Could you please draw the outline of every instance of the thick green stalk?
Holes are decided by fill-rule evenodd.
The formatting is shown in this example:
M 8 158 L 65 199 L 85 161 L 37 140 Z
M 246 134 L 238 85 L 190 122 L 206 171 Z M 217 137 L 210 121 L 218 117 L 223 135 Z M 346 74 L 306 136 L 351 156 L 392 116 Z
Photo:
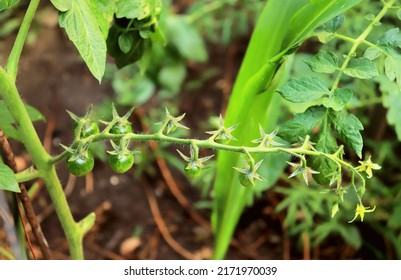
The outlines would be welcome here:
M 4 69 L 0 67 L 0 94 L 12 115 L 15 121 L 24 144 L 31 156 L 33 162 L 41 177 L 44 181 L 53 203 L 57 214 L 65 233 L 70 246 L 70 254 L 73 259 L 83 259 L 82 240 L 82 233 L 79 228 L 78 224 L 74 221 L 61 185 L 54 167 L 51 162 L 51 157 L 44 149 L 26 110 L 23 102 L 14 83 L 14 79 Z
M 26 13 L 23 20 L 15 41 L 11 52 L 8 59 L 6 67 L 7 72 L 11 77 L 14 82 L 17 76 L 19 59 L 21 55 L 24 43 L 26 39 L 30 25 L 34 16 L 40 1 L 41 0 L 31 0 Z

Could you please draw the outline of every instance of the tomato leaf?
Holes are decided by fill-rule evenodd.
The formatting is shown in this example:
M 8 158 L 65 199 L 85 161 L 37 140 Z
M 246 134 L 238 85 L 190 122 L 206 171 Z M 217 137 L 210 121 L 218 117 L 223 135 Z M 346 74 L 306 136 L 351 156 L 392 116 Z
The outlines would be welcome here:
M 11 8 L 11 7 L 15 5 L 20 1 L 18 0 L 4 0 L 0 1 L 0 11 Z
M 305 102 L 314 101 L 320 98 L 324 95 L 329 93 L 329 91 L 323 80 L 317 77 L 304 77 L 300 78 L 291 80 L 283 86 L 276 90 L 285 99 L 291 102 L 296 103 L 300 103 Z
M 309 59 L 304 62 L 308 64 L 311 70 L 318 73 L 331 73 L 335 72 L 338 66 L 338 60 L 337 56 L 333 53 L 329 51 L 320 50 L 318 54 L 313 56 Z
M 334 123 L 334 128 L 339 138 L 343 141 L 355 151 L 359 158 L 362 158 L 363 139 L 360 133 L 364 128 L 362 124 L 357 117 L 352 114 L 349 114 L 345 112 L 341 111 L 342 112 L 333 112 L 331 115 L 333 125 Z
M 64 12 L 70 9 L 72 5 L 72 0 L 50 0 L 53 5 L 58 10 L 62 12 Z
M 96 79 L 100 82 L 104 74 L 106 62 L 106 44 L 104 35 L 101 30 L 101 26 L 99 26 L 99 18 L 91 7 L 95 6 L 92 0 L 84 1 L 72 0 L 70 9 L 65 12 L 60 13 L 59 20 L 60 27 L 64 27 L 69 38 L 74 44 L 78 50 L 81 56 Z
M 368 47 L 364 53 L 364 57 L 372 61 L 376 59 L 381 56 L 382 52 L 378 49 L 375 47 Z
M 375 65 L 372 61 L 367 58 L 363 57 L 358 57 L 360 58 L 355 58 L 351 59 L 345 70 L 344 68 L 344 74 L 345 74 L 349 76 L 358 78 L 363 79 L 370 79 L 375 77 L 378 76 L 378 71 Z
M 18 183 L 15 175 L 13 171 L 6 165 L 2 162 L 0 160 L 0 190 L 3 190 L 15 192 L 19 193 L 20 191 Z
M 327 31 L 331 33 L 335 33 L 336 31 L 340 29 L 343 24 L 345 19 L 344 15 L 338 15 L 325 23 L 324 26 Z
M 353 94 L 352 90 L 345 88 L 336 88 L 334 92 L 332 97 L 327 98 L 323 100 L 323 105 L 327 108 L 331 108 L 336 111 L 340 111 L 341 110 L 348 104 L 351 99 L 353 95 Z
M 313 129 L 322 123 L 323 119 L 326 115 L 327 109 L 322 106 L 315 106 L 308 108 L 305 112 L 295 115 L 293 119 L 288 121 L 282 126 L 281 126 L 277 135 L 291 143 L 295 143 L 300 141 L 299 137 L 305 137 L 306 135 L 310 135 Z
M 336 140 L 333 135 L 332 132 L 330 120 L 328 117 L 329 110 L 325 110 L 326 112 L 322 120 L 320 128 L 320 132 L 316 140 L 314 139 L 316 143 L 316 150 L 329 154 L 333 153 L 337 150 L 338 146 Z M 320 171 L 318 174 L 313 174 L 313 177 L 316 182 L 322 185 L 328 185 L 330 182 L 337 169 L 337 164 L 325 157 L 312 157 L 310 163 L 312 169 Z
M 118 0 L 116 4 L 116 17 L 119 18 L 127 17 L 125 18 L 136 19 L 141 20 L 151 16 L 155 16 L 161 13 L 162 3 L 160 0 L 138 0 L 134 1 L 130 0 Z

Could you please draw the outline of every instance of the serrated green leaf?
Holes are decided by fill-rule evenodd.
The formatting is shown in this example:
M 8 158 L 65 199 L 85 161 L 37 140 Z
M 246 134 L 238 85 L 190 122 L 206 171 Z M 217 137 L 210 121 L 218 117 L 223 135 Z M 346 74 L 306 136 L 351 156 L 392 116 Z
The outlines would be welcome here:
M 19 4 L 19 0 L 3 0 L 1 1 L 0 2 L 0 11 L 11 8 L 13 6 L 17 4 L 18 2 Z
M 177 49 L 181 55 L 189 60 L 197 61 L 202 62 L 206 61 L 208 56 L 205 44 L 199 32 L 193 25 L 189 24 L 186 17 L 182 16 L 169 16 L 166 20 L 167 30 L 170 30 L 172 33 L 168 35 L 169 40 Z
M 125 18 L 142 20 L 143 19 L 160 14 L 162 7 L 162 2 L 159 0 L 136 0 L 134 1 L 130 0 L 118 0 L 116 4 L 116 9 L 115 13 L 117 18 L 121 18 L 125 17 Z
M 328 116 L 330 111 L 326 109 L 324 117 L 322 118 L 322 122 L 320 126 L 320 133 L 318 134 L 317 139 L 312 138 L 316 143 L 316 150 L 329 154 L 334 153 L 338 148 L 337 142 L 332 133 L 331 125 L 330 120 Z M 312 157 L 310 163 L 311 168 L 314 170 L 319 171 L 319 173 L 313 175 L 314 180 L 319 184 L 324 185 L 328 185 L 330 182 L 332 177 L 335 173 L 337 169 L 336 163 L 331 160 L 324 157 Z
M 278 93 L 285 99 L 289 101 L 294 103 L 298 103 L 314 101 L 329 93 L 329 91 L 323 80 L 317 77 L 304 77 L 300 78 L 291 80 L 277 90 Z
M 293 119 L 288 121 L 281 126 L 279 130 L 277 135 L 282 138 L 290 142 L 291 143 L 295 143 L 300 141 L 299 137 L 305 137 L 306 135 L 310 135 L 313 129 L 322 123 L 323 119 L 326 115 L 327 110 L 322 106 L 315 106 L 308 108 L 305 112 L 295 115 Z
M 60 27 L 64 27 L 69 38 L 74 44 L 91 72 L 100 83 L 105 70 L 106 60 L 106 44 L 104 36 L 98 23 L 98 19 L 95 14 L 91 9 L 94 5 L 92 0 L 84 1 L 72 0 L 71 8 L 68 11 L 60 13 L 59 20 Z
M 50 0 L 54 7 L 58 10 L 62 12 L 64 12 L 70 9 L 72 5 L 72 0 Z
M 133 34 L 127 33 L 126 32 L 121 34 L 120 35 L 118 38 L 118 45 L 121 51 L 126 54 L 129 52 L 134 44 L 134 37 L 131 35 Z
M 376 67 L 372 61 L 364 57 L 358 57 L 360 58 L 355 58 L 351 59 L 346 69 L 344 69 L 344 74 L 348 75 L 349 76 L 358 78 L 363 79 L 370 79 L 375 77 L 378 76 L 378 71 Z
M 360 159 L 362 157 L 363 140 L 360 131 L 364 129 L 362 124 L 357 117 L 352 114 L 347 113 L 342 111 L 331 114 L 332 121 L 335 130 L 340 139 L 353 149 Z
M 331 108 L 336 111 L 340 111 L 341 110 L 348 104 L 351 99 L 353 95 L 353 94 L 352 90 L 345 88 L 338 88 L 334 91 L 333 96 L 324 99 L 323 101 L 323 105 L 327 108 Z
M 343 24 L 345 19 L 344 15 L 338 15 L 325 23 L 324 26 L 328 32 L 334 33 L 338 30 L 340 29 Z
M 108 6 L 105 5 L 105 0 L 97 1 L 99 0 L 92 0 L 88 2 L 88 3 L 92 12 L 96 19 L 97 23 L 102 33 L 105 41 L 107 39 L 108 33 L 110 26 L 110 24 L 113 18 L 113 14 L 110 15 L 111 10 L 111 8 L 114 14 L 114 10 L 115 0 L 112 0 L 108 1 Z M 105 9 L 106 15 L 101 8 Z M 103 5 L 102 7 L 100 6 Z
M 392 81 L 396 80 L 400 89 L 401 89 L 401 73 L 400 60 L 398 60 L 395 58 L 391 56 L 387 56 L 385 60 L 385 65 L 384 63 L 385 69 L 385 73 L 389 80 Z
M 393 28 L 384 33 L 379 39 L 377 43 L 379 47 L 389 47 L 394 48 L 401 47 L 401 33 L 399 32 L 399 28 Z
M 378 49 L 375 47 L 370 47 L 366 49 L 364 53 L 364 57 L 372 61 L 376 59 L 381 56 L 382 52 Z
M 329 51 L 320 50 L 319 53 L 313 56 L 309 59 L 304 62 L 308 64 L 311 70 L 318 73 L 331 73 L 335 72 L 338 66 L 338 60 L 337 56 L 333 53 Z
M 20 191 L 18 183 L 15 175 L 13 171 L 6 165 L 2 162 L 0 160 L 0 190 L 3 190 L 15 192 L 19 193 Z

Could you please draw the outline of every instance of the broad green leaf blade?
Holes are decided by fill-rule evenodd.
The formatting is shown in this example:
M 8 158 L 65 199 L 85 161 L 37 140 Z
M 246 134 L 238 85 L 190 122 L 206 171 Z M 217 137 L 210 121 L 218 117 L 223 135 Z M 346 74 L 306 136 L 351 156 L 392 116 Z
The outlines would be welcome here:
M 323 105 L 327 108 L 331 108 L 336 111 L 340 111 L 341 110 L 348 104 L 351 99 L 353 95 L 353 91 L 347 88 L 338 88 L 334 91 L 333 95 L 323 100 Z
M 315 148 L 319 151 L 329 154 L 333 153 L 337 150 L 338 146 L 335 138 L 332 133 L 331 127 L 330 120 L 328 116 L 329 110 L 325 109 L 325 113 L 322 119 L 322 122 L 320 126 L 320 132 L 316 139 L 312 138 L 316 143 Z M 322 185 L 328 185 L 335 174 L 337 167 L 336 163 L 324 157 L 312 157 L 310 163 L 311 168 L 314 170 L 319 170 L 319 174 L 313 174 L 313 177 L 316 182 Z
M 300 78 L 291 80 L 283 86 L 276 90 L 284 99 L 294 103 L 298 103 L 314 101 L 320 98 L 329 93 L 329 90 L 325 84 L 324 81 L 317 77 L 304 77 Z
M 106 61 L 106 44 L 104 36 L 98 23 L 98 19 L 95 12 L 90 9 L 94 6 L 92 0 L 84 1 L 72 0 L 71 8 L 67 11 L 59 14 L 59 23 L 61 27 L 65 28 L 67 35 L 77 48 L 81 56 L 96 79 L 101 82 L 105 69 Z
M 0 190 L 4 190 L 19 193 L 20 191 L 18 183 L 15 175 L 13 171 L 6 165 L 2 162 L 0 160 Z
M 362 124 L 357 117 L 351 114 L 344 112 L 334 112 L 329 116 L 331 116 L 333 125 L 336 132 L 340 139 L 353 149 L 360 159 L 362 157 L 363 140 L 360 131 L 364 129 Z
M 344 15 L 339 15 L 337 16 L 326 22 L 325 22 L 324 26 L 328 32 L 333 33 L 337 32 L 337 30 L 339 30 L 343 24 L 345 19 Z
M 72 5 L 72 0 L 50 0 L 53 5 L 54 5 L 56 9 L 62 12 L 64 12 L 70 9 Z
M 396 81 L 399 88 L 401 91 L 401 69 L 400 65 L 401 61 L 401 55 L 397 56 L 390 56 L 386 57 L 385 62 L 385 73 L 389 80 L 392 81 Z
M 351 59 L 345 70 L 344 68 L 344 74 L 345 74 L 349 76 L 358 78 L 363 79 L 370 79 L 375 77 L 378 76 L 378 71 L 375 65 L 372 61 L 367 58 L 363 57 L 358 57 L 360 58 L 355 58 Z
M 119 1 L 117 0 L 98 0 L 94 2 L 97 4 L 105 19 L 109 24 L 112 22 L 114 13 L 116 8 L 116 1 Z
M 368 47 L 364 53 L 364 57 L 372 61 L 376 59 L 381 56 L 382 52 L 378 49 L 375 47 Z
M 358 4 L 364 0 L 362 0 L 311 0 L 308 4 L 304 5 L 291 20 L 289 25 L 290 27 L 289 31 L 286 35 L 286 38 L 284 42 L 284 46 L 292 47 L 299 44 L 302 40 L 306 38 L 312 33 L 314 29 L 336 16 L 341 14 L 347 10 Z
M 323 120 L 326 116 L 327 109 L 322 106 L 315 106 L 308 108 L 305 112 L 295 115 L 293 119 L 288 121 L 281 126 L 277 135 L 291 143 L 296 143 L 300 141 L 299 137 L 304 137 L 311 134 L 312 130 L 321 124 Z
M 399 28 L 393 28 L 384 33 L 379 39 L 377 43 L 379 47 L 385 47 L 396 48 L 401 46 L 401 33 L 399 32 Z
M 125 17 L 131 19 L 136 19 L 141 20 L 153 16 L 160 14 L 162 8 L 162 4 L 161 0 L 134 0 L 136 1 L 128 0 L 118 0 L 116 4 L 116 17 L 121 18 Z
M 176 47 L 181 55 L 189 60 L 195 61 L 202 62 L 206 61 L 208 56 L 205 44 L 198 30 L 188 22 L 186 17 L 182 16 L 172 15 L 166 18 L 166 25 L 168 26 L 167 30 L 174 32 L 172 34 L 168 34 L 169 39 L 170 39 L 172 44 Z
M 304 62 L 308 64 L 311 70 L 318 73 L 331 73 L 335 72 L 338 66 L 338 60 L 337 56 L 333 53 L 329 51 L 320 50 L 318 54 L 313 56 L 309 59 Z
M 1 0 L 0 3 L 0 11 L 8 9 L 12 7 L 18 3 L 19 3 L 19 0 Z

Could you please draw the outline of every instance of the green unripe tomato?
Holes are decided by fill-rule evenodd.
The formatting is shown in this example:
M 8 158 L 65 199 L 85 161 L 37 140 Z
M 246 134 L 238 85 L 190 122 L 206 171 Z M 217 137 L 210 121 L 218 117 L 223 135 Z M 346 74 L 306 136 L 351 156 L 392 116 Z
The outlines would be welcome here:
M 231 140 L 231 139 L 224 135 L 220 135 L 219 138 L 218 137 L 215 141 L 220 144 L 228 144 Z
M 240 173 L 239 178 L 239 180 L 242 186 L 249 188 L 253 187 L 254 186 L 247 175 L 244 173 Z
M 188 177 L 193 179 L 197 177 L 201 174 L 202 170 L 203 169 L 195 165 L 193 165 L 189 168 L 186 168 L 189 166 L 187 165 L 184 170 L 185 170 L 185 172 Z
M 134 162 L 134 156 L 132 153 L 129 153 L 118 156 L 120 155 L 116 154 L 118 155 L 110 155 L 108 160 L 109 164 L 109 165 L 112 169 L 113 170 L 118 173 L 124 173 L 126 172 L 133 166 Z
M 129 122 L 128 122 L 124 124 L 120 123 L 118 123 L 114 124 L 110 130 L 110 133 L 113 134 L 125 134 L 130 133 L 132 132 L 132 128 Z
M 91 172 L 94 166 L 94 158 L 92 154 L 88 151 L 87 150 L 86 157 L 79 157 L 73 160 L 70 160 L 73 154 L 69 154 L 67 158 L 66 164 L 68 169 L 70 173 L 78 177 L 83 176 Z
M 89 136 L 97 134 L 100 132 L 98 124 L 95 122 L 88 122 L 90 123 L 86 123 L 82 126 L 81 133 L 80 137 L 83 138 L 89 137 Z M 77 131 L 78 124 L 79 123 L 75 122 L 73 127 L 75 136 L 78 132 Z

